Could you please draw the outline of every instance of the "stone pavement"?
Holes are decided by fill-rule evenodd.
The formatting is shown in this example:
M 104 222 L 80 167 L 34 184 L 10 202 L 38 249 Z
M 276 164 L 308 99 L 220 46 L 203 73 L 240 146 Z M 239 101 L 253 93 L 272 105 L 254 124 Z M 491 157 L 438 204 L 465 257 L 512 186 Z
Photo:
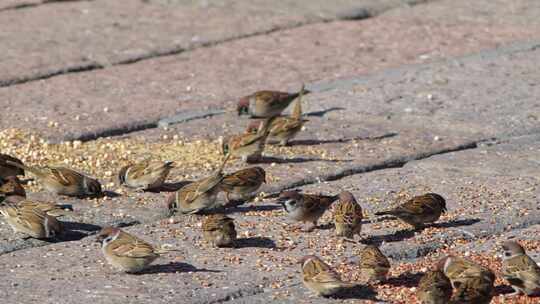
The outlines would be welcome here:
M 435 259 L 450 252 L 471 257 L 499 271 L 498 243 L 511 235 L 523 241 L 533 257 L 540 261 L 539 181 L 540 147 L 540 36 L 540 4 L 533 0 L 504 0 L 378 1 L 182 1 L 178 0 L 82 1 L 54 1 L 12 0 L 0 3 L 1 42 L 0 77 L 0 129 L 17 128 L 0 132 L 0 152 L 18 152 L 25 162 L 66 163 L 97 175 L 112 195 L 101 199 L 86 200 L 57 197 L 44 192 L 33 183 L 28 186 L 30 197 L 72 204 L 77 212 L 63 219 L 71 232 L 55 243 L 22 238 L 0 223 L 0 271 L 6 275 L 0 284 L 2 303 L 78 303 L 82 302 L 105 303 L 352 303 L 363 302 L 413 303 L 419 273 L 432 266 Z M 270 180 L 261 190 L 267 198 L 225 210 L 235 220 L 240 238 L 236 249 L 211 249 L 201 242 L 199 216 L 168 216 L 164 209 L 165 193 L 133 193 L 119 188 L 113 177 L 121 164 L 148 155 L 178 162 L 170 181 L 184 181 L 204 176 L 218 166 L 218 137 L 240 132 L 249 121 L 230 113 L 235 99 L 258 89 L 297 90 L 304 81 L 312 93 L 305 97 L 303 107 L 310 122 L 290 147 L 268 147 L 263 164 Z M 393 264 L 390 280 L 378 286 L 366 286 L 357 294 L 338 299 L 315 298 L 302 286 L 296 260 L 304 254 L 317 254 L 336 267 L 346 281 L 358 278 L 354 265 L 360 245 L 336 239 L 332 228 L 302 233 L 274 201 L 275 193 L 288 188 L 302 188 L 305 192 L 332 193 L 347 189 L 355 195 L 368 217 L 363 228 L 363 242 L 376 242 Z M 181 250 L 158 259 L 155 266 L 139 276 L 117 273 L 106 264 L 92 235 L 104 225 L 117 225 L 156 244 L 170 244 Z M 371 215 L 428 190 L 446 196 L 449 211 L 435 226 L 412 233 L 396 222 L 377 219 Z M 509 289 L 498 279 L 496 304 Z M 521 296 L 504 303 L 536 303 Z M 246 167 L 235 159 L 226 170 Z M 325 213 L 322 223 L 331 222 L 331 212 Z

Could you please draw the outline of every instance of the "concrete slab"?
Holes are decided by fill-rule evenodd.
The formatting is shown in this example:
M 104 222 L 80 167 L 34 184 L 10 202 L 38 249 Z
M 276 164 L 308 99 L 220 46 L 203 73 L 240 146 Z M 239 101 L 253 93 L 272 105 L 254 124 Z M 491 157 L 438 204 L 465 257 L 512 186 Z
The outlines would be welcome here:
M 417 8 L 403 8 L 403 15 L 386 15 L 361 21 L 339 22 L 311 25 L 231 42 L 176 55 L 88 72 L 61 76 L 0 89 L 0 105 L 7 110 L 0 113 L 0 127 L 11 127 L 15 120 L 20 127 L 36 129 L 52 139 L 89 138 L 154 127 L 159 119 L 180 112 L 199 112 L 211 108 L 230 107 L 233 99 L 260 89 L 297 90 L 302 81 L 308 83 L 316 80 L 341 78 L 408 63 L 419 63 L 443 57 L 459 55 L 497 46 L 502 43 L 535 37 L 538 30 L 535 21 L 509 26 L 485 22 L 486 18 L 493 21 L 497 15 L 502 20 L 507 14 L 507 5 L 486 5 L 491 15 L 471 13 L 467 22 L 449 13 L 447 22 L 440 22 L 407 14 Z M 101 5 L 101 1 L 69 3 L 69 6 L 97 6 L 114 12 L 117 4 L 111 2 Z M 468 1 L 441 1 L 450 13 L 454 7 L 469 7 Z M 137 3 L 143 9 L 162 9 L 162 5 Z M 177 10 L 168 9 L 165 14 L 194 13 L 186 9 Z M 527 14 L 535 14 L 535 7 L 531 6 Z M 83 18 L 95 20 L 93 12 Z M 116 44 L 118 40 L 111 34 L 110 40 Z M 68 61 L 62 53 L 62 64 Z M 8 69 L 8 71 L 24 71 L 24 69 Z M 238 8 L 238 14 L 245 12 Z M 107 48 L 95 44 L 101 49 Z

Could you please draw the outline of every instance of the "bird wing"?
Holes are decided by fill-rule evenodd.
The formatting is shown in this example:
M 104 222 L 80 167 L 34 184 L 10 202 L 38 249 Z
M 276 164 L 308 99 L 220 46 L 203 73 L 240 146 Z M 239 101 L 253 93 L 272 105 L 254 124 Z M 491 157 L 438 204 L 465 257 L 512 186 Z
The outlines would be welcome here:
M 112 253 L 119 257 L 123 257 L 142 258 L 155 255 L 154 248 L 149 244 L 143 241 L 139 240 L 128 240 L 124 241 L 116 239 L 116 244 L 113 245 Z

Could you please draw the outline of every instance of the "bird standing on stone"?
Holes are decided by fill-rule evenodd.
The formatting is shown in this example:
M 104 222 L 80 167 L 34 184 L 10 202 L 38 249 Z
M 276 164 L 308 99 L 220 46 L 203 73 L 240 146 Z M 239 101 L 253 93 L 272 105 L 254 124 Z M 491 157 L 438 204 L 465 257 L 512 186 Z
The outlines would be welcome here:
M 224 215 L 220 214 L 213 214 L 205 217 L 202 223 L 203 237 L 206 242 L 211 244 L 216 247 L 227 247 L 234 246 L 237 236 L 233 219 Z
M 442 271 L 449 279 L 455 291 L 452 299 L 452 303 L 473 303 L 486 304 L 490 302 L 493 296 L 495 276 L 491 270 L 467 259 L 453 256 L 447 256 L 439 261 L 438 264 L 437 269 Z
M 302 129 L 304 125 L 308 120 L 302 118 L 302 108 L 301 103 L 303 95 L 301 89 L 300 95 L 296 101 L 293 110 L 292 114 L 289 116 L 280 116 L 273 120 L 269 128 L 269 135 L 267 141 L 272 140 L 277 140 L 280 146 L 287 146 L 290 140 L 294 138 Z M 248 125 L 247 132 L 250 133 L 256 133 L 260 125 L 260 121 L 255 120 Z
M 452 295 L 453 289 L 450 281 L 442 271 L 438 270 L 433 270 L 429 271 L 423 275 L 419 282 L 417 294 L 418 299 L 420 300 L 422 304 L 448 304 Z
M 0 152 L 0 178 L 5 178 L 11 176 L 23 175 L 25 174 L 24 169 L 20 168 L 9 163 L 7 161 L 17 163 L 21 165 L 23 164 L 22 161 L 12 156 L 5 154 L 1 154 Z
M 396 217 L 403 222 L 412 226 L 416 229 L 423 228 L 428 223 L 432 223 L 438 220 L 442 214 L 447 211 L 445 199 L 440 195 L 433 193 L 428 193 L 423 195 L 414 197 L 406 202 L 390 210 L 376 213 L 374 215 L 391 215 Z
M 220 184 L 221 189 L 226 193 L 227 202 L 229 202 L 231 194 L 239 195 L 241 199 L 246 199 L 246 197 L 258 190 L 262 184 L 266 182 L 266 173 L 264 169 L 260 167 L 251 167 L 234 172 L 226 175 L 223 179 Z
M 173 162 L 169 161 L 166 162 L 145 160 L 141 162 L 123 167 L 120 171 L 118 176 L 121 183 L 127 187 L 134 188 L 140 191 L 156 189 L 162 186 L 166 179 L 170 171 L 173 167 Z
M 343 290 L 357 286 L 354 284 L 343 282 L 340 277 L 331 267 L 316 256 L 310 255 L 304 257 L 300 260 L 302 273 L 302 280 L 305 286 L 319 296 L 331 296 Z
M 303 194 L 298 191 L 294 190 L 292 191 L 284 191 L 280 193 L 278 201 L 283 207 L 291 219 L 302 222 L 308 222 L 312 223 L 312 226 L 304 231 L 308 232 L 317 227 L 317 223 L 319 219 L 330 206 L 333 202 L 337 200 L 338 196 L 332 196 L 309 194 Z
M 54 217 L 37 208 L 34 208 L 26 206 L 19 206 L 16 204 L 4 201 L 0 203 L 0 214 L 2 214 L 7 222 L 15 232 L 22 233 L 36 239 L 48 239 L 53 238 L 63 233 L 63 227 L 59 221 Z
M 217 196 L 221 189 L 220 184 L 223 178 L 222 171 L 229 157 L 226 156 L 218 170 L 209 176 L 186 185 L 171 195 L 167 200 L 167 206 L 171 215 L 176 211 L 179 211 L 184 214 L 191 214 L 198 213 L 205 210 L 214 208 L 216 203 Z
M 32 173 L 40 182 L 46 190 L 54 194 L 79 197 L 82 196 L 92 196 L 101 194 L 101 185 L 97 179 L 92 178 L 72 169 L 61 167 L 31 167 L 10 161 L 6 163 L 25 170 Z
M 373 245 L 367 245 L 360 251 L 359 258 L 359 276 L 361 281 L 369 283 L 376 283 L 385 281 L 390 268 L 390 263 L 388 259 L 380 250 L 377 246 Z
M 134 273 L 142 271 L 147 267 L 162 254 L 174 250 L 163 248 L 155 248 L 150 244 L 118 228 L 110 227 L 106 227 L 101 230 L 97 236 L 96 241 L 102 243 L 102 251 L 108 263 L 117 269 L 129 273 Z
M 502 246 L 504 253 L 502 264 L 502 275 L 511 285 L 515 292 L 509 295 L 510 296 L 525 294 L 530 296 L 540 294 L 540 268 L 536 262 L 530 257 L 526 253 L 523 247 L 518 243 L 514 241 L 506 241 Z
M 301 91 L 296 93 L 292 93 L 273 91 L 259 91 L 247 96 L 241 98 L 238 103 L 237 107 L 238 115 L 248 115 L 254 118 L 268 118 L 280 115 L 284 109 L 288 107 L 291 102 L 302 94 L 307 94 L 311 91 L 305 90 L 303 85 Z
M 361 206 L 357 202 L 351 192 L 344 191 L 339 194 L 339 199 L 337 204 L 334 210 L 334 222 L 336 230 L 336 234 L 339 236 L 349 238 L 353 238 L 356 234 L 360 235 L 362 224 L 363 215 Z
M 251 159 L 257 159 L 261 158 L 269 132 L 269 126 L 276 117 L 272 117 L 262 121 L 257 133 L 247 133 L 247 132 L 224 139 L 220 137 L 221 143 L 221 147 L 223 155 L 230 155 L 242 158 L 243 162 L 247 162 Z

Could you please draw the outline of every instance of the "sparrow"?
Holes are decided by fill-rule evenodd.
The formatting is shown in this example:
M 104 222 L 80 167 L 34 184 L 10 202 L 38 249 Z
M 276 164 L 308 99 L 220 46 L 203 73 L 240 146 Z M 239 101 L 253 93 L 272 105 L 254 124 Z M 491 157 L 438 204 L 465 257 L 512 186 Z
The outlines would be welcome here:
M 451 299 L 455 303 L 489 303 L 493 295 L 495 276 L 491 270 L 473 262 L 467 259 L 453 256 L 447 256 L 440 260 L 437 265 L 437 269 L 442 271 L 448 277 L 451 282 L 452 286 L 456 291 Z
M 406 202 L 388 211 L 378 212 L 374 215 L 391 215 L 412 226 L 416 229 L 423 228 L 426 223 L 432 223 L 436 221 L 440 218 L 441 214 L 447 212 L 445 199 L 440 195 L 433 193 L 428 193 L 423 195 L 414 197 Z
M 272 117 L 262 121 L 257 133 L 249 133 L 247 132 L 224 139 L 220 138 L 221 142 L 221 147 L 223 155 L 231 155 L 239 157 L 245 162 L 247 162 L 249 158 L 260 158 L 264 149 L 266 140 L 269 133 L 269 126 L 277 117 Z
M 38 179 L 46 190 L 54 194 L 79 197 L 84 196 L 92 196 L 101 194 L 101 185 L 98 180 L 92 178 L 72 169 L 61 167 L 32 167 L 9 161 L 7 163 L 30 172 Z
M 184 214 L 194 214 L 215 207 L 217 196 L 221 189 L 220 185 L 224 177 L 222 171 L 230 155 L 227 155 L 223 161 L 219 169 L 210 176 L 188 184 L 168 197 L 167 201 L 167 205 L 170 215 L 174 214 L 174 212 L 178 210 Z
M 377 246 L 373 245 L 367 245 L 360 251 L 359 255 L 360 259 L 359 264 L 359 275 L 361 280 L 365 282 L 376 283 L 385 281 L 390 268 L 390 263 L 388 259 L 380 250 Z
M 502 246 L 504 253 L 502 264 L 502 272 L 503 278 L 509 282 L 514 290 L 514 292 L 508 296 L 513 296 L 521 294 L 525 294 L 529 296 L 540 294 L 540 268 L 534 260 L 527 255 L 523 247 L 518 243 L 514 241 L 505 241 Z
M 296 101 L 295 106 L 291 115 L 289 116 L 280 116 L 273 120 L 269 128 L 269 135 L 267 139 L 267 143 L 270 140 L 277 140 L 280 146 L 287 146 L 290 140 L 294 138 L 302 129 L 304 125 L 308 120 L 302 118 L 302 113 L 301 102 L 303 95 L 301 90 L 300 95 Z M 256 133 L 260 125 L 260 121 L 254 119 L 248 126 L 246 132 L 251 133 Z
M 96 241 L 102 243 L 102 251 L 108 263 L 115 268 L 128 273 L 134 273 L 142 271 L 161 255 L 170 251 L 175 251 L 172 249 L 162 248 L 155 248 L 150 244 L 118 228 L 112 227 L 104 227 L 96 237 Z
M 452 286 L 450 281 L 442 271 L 438 270 L 429 271 L 423 275 L 419 282 L 417 294 L 418 298 L 422 304 L 444 304 L 449 303 L 453 291 Z
M 334 210 L 334 222 L 336 230 L 336 234 L 339 236 L 349 238 L 353 238 L 356 234 L 360 235 L 362 223 L 361 222 L 363 218 L 362 209 L 354 197 L 349 191 L 344 191 L 339 194 L 339 199 L 337 204 Z
M 244 169 L 225 175 L 220 184 L 220 189 L 226 193 L 226 198 L 229 203 L 230 199 L 230 194 L 239 195 L 243 199 L 244 199 L 254 192 L 258 190 L 263 183 L 266 183 L 266 173 L 264 169 L 260 167 L 252 167 Z
M 237 236 L 233 219 L 224 215 L 220 214 L 208 215 L 210 216 L 205 217 L 202 223 L 203 237 L 205 241 L 211 244 L 216 247 L 224 247 L 233 246 Z
M 20 207 L 13 203 L 3 201 L 0 205 L 0 214 L 2 214 L 7 222 L 15 232 L 19 232 L 29 236 L 30 237 L 38 239 L 50 239 L 63 233 L 63 227 L 59 221 L 54 217 L 45 213 L 41 210 L 36 208 Z
M 24 175 L 24 169 L 21 168 L 8 163 L 8 161 L 11 162 L 17 163 L 23 165 L 22 161 L 12 156 L 5 154 L 1 154 L 0 152 L 0 178 L 5 178 L 11 176 Z
M 173 167 L 173 162 L 169 161 L 166 162 L 146 160 L 138 163 L 125 166 L 119 171 L 118 177 L 121 184 L 130 188 L 134 188 L 140 191 L 154 189 L 161 187 L 165 181 L 170 171 Z
M 283 110 L 289 106 L 289 104 L 301 94 L 307 94 L 311 92 L 307 90 L 306 91 L 303 85 L 300 92 L 292 93 L 273 91 L 259 91 L 247 96 L 241 98 L 238 103 L 237 107 L 238 115 L 249 115 L 254 118 L 267 118 L 280 115 Z
M 72 215 L 73 211 L 72 206 L 68 205 L 64 205 L 47 202 L 36 201 L 25 199 L 17 202 L 16 205 L 17 207 L 27 209 L 38 209 L 48 215 L 56 218 L 57 217 L 68 215 Z
M 277 202 L 282 205 L 284 209 L 288 214 L 289 218 L 297 221 L 306 222 L 311 222 L 313 226 L 304 231 L 308 232 L 317 227 L 317 222 L 319 219 L 330 206 L 333 202 L 337 200 L 339 196 L 332 196 L 308 194 L 303 194 L 296 190 L 291 191 L 285 191 L 281 192 Z
M 355 287 L 356 285 L 354 284 L 343 282 L 338 274 L 327 264 L 318 257 L 313 255 L 306 255 L 298 262 L 301 264 L 302 278 L 304 285 L 318 296 L 328 296 L 333 295 L 344 289 Z
M 0 196 L 4 196 L 7 198 L 14 197 L 25 198 L 26 196 L 26 192 L 19 179 L 15 176 L 9 176 L 4 178 L 0 178 Z

